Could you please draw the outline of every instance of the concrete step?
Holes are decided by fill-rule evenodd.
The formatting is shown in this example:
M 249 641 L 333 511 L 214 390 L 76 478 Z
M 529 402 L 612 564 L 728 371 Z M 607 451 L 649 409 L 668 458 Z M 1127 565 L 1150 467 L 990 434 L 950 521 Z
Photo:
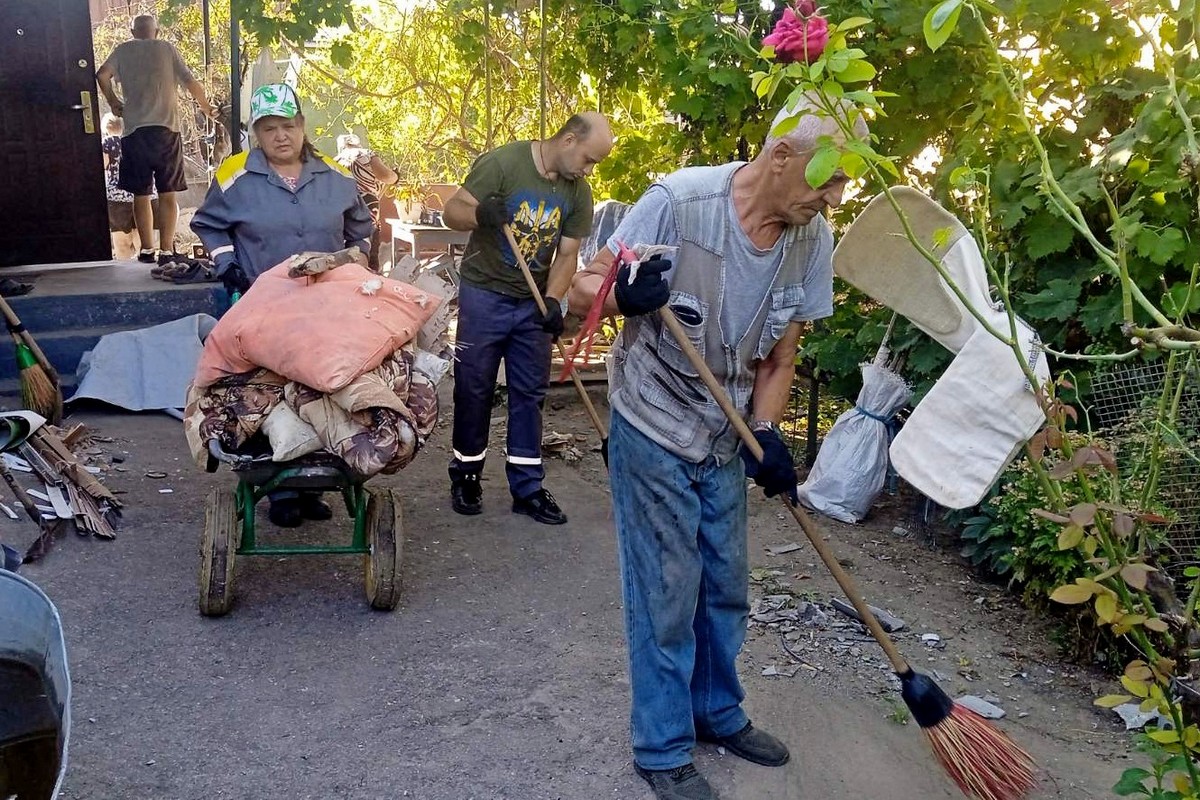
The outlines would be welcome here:
M 172 286 L 155 291 L 120 291 L 77 294 L 30 295 L 10 299 L 9 304 L 31 333 L 40 341 L 39 333 L 59 331 L 66 329 L 91 329 L 109 327 L 125 330 L 147 327 L 198 313 L 207 313 L 218 317 L 228 305 L 222 284 L 205 283 L 185 286 Z
M 142 329 L 199 313 L 219 316 L 227 309 L 227 298 L 220 283 L 176 285 L 152 279 L 145 265 L 115 263 L 76 269 L 49 270 L 34 277 L 35 289 L 27 295 L 9 299 L 9 303 L 60 375 L 64 385 L 73 386 L 75 372 L 84 353 L 93 348 L 103 335 L 120 331 Z M 19 392 L 14 347 L 6 337 L 0 337 L 0 396 Z
M 34 334 L 34 339 L 47 358 L 65 381 L 67 377 L 73 377 L 84 353 L 93 348 L 103 335 L 131 329 L 118 325 L 100 327 L 73 329 Z M 19 374 L 15 358 L 15 348 L 10 339 L 6 343 L 0 343 L 0 377 L 7 378 Z

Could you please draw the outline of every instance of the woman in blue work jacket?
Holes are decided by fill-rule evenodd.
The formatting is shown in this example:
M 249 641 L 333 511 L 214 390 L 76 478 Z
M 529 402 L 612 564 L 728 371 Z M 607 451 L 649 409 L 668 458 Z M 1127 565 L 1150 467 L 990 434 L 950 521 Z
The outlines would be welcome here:
M 359 195 L 355 181 L 336 162 L 320 154 L 307 139 L 299 99 L 293 88 L 283 83 L 262 86 L 252 94 L 250 126 L 257 144 L 251 150 L 228 157 L 219 167 L 205 199 L 190 224 L 215 263 L 217 273 L 231 296 L 245 292 L 259 275 L 293 255 L 305 251 L 332 252 L 356 245 L 367 254 L 373 225 L 369 211 Z M 272 492 L 269 519 L 281 527 L 296 527 L 306 519 L 329 519 L 332 509 L 315 493 Z

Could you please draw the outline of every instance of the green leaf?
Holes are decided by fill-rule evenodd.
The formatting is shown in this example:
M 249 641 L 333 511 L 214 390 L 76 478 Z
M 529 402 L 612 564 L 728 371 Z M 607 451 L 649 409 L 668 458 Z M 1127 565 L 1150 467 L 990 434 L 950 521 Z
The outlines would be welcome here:
M 1058 588 L 1050 595 L 1050 599 L 1055 602 L 1067 605 L 1073 605 L 1087 602 L 1093 596 L 1094 592 L 1090 587 L 1073 584 L 1068 584 Z
M 876 160 L 876 166 L 877 166 L 897 179 L 901 178 L 899 170 L 896 166 L 893 159 L 895 157 L 887 157 Z
M 1168 264 L 1174 256 L 1182 252 L 1186 246 L 1183 234 L 1179 229 L 1168 227 L 1160 232 L 1144 226 L 1133 240 L 1138 253 L 1155 264 L 1161 266 Z
M 801 114 L 790 115 L 785 117 L 772 127 L 771 132 L 771 136 L 781 137 L 785 136 L 797 127 L 801 119 Z
M 1078 546 L 1082 541 L 1084 537 L 1084 529 L 1075 524 L 1071 524 L 1064 527 L 1059 534 L 1057 541 L 1057 546 L 1059 550 L 1071 550 Z
M 1124 694 L 1118 695 L 1108 695 L 1100 697 L 1093 702 L 1093 705 L 1103 708 L 1112 708 L 1131 701 L 1134 698 L 1130 695 Z
M 348 42 L 344 40 L 339 40 L 331 45 L 329 52 L 330 59 L 335 65 L 345 68 L 352 65 L 354 53 L 352 45 Z
M 1179 735 L 1178 731 L 1171 729 L 1160 729 L 1146 734 L 1147 737 L 1161 744 L 1170 744 L 1179 742 Z
M 871 23 L 873 19 L 866 17 L 850 17 L 836 24 L 832 29 L 838 32 L 845 32 L 862 27 Z
M 1068 222 L 1055 214 L 1042 212 L 1033 216 L 1022 231 L 1029 258 L 1038 259 L 1067 250 L 1074 240 L 1075 232 Z
M 825 185 L 832 177 L 834 173 L 838 168 L 841 158 L 841 152 L 833 145 L 824 145 L 815 151 L 805 169 L 805 179 L 811 188 L 819 188 Z
M 1095 609 L 1097 616 L 1103 624 L 1111 624 L 1116 618 L 1118 611 L 1118 604 L 1115 595 L 1105 593 L 1097 596 L 1095 603 Z
M 1051 320 L 1066 321 L 1074 317 L 1079 305 L 1078 300 L 1081 287 L 1078 282 L 1066 279 L 1055 279 L 1050 281 L 1045 288 L 1035 294 L 1022 293 L 1023 309 L 1031 316 L 1040 320 Z
M 1124 771 L 1119 781 L 1113 788 L 1114 795 L 1123 796 L 1128 796 L 1136 794 L 1147 795 L 1151 794 L 1142 783 L 1153 775 L 1143 768 L 1131 768 Z
M 877 73 L 876 69 L 868 62 L 861 60 L 854 60 L 849 63 L 841 70 L 837 74 L 838 80 L 843 83 L 852 83 L 868 81 L 874 78 Z
M 840 155 L 839 166 L 848 177 L 852 179 L 857 179 L 867 172 L 867 166 L 866 162 L 861 155 L 853 152 L 845 152 Z
M 960 166 L 952 170 L 949 176 L 949 182 L 955 188 L 961 190 L 969 188 L 976 182 L 975 177 L 975 170 L 967 166 Z
M 1148 697 L 1149 693 L 1149 685 L 1144 681 L 1131 678 L 1127 675 L 1122 675 L 1120 681 L 1125 689 L 1138 698 L 1144 699 Z
M 1190 290 L 1190 298 L 1189 293 L 1190 287 L 1186 284 L 1175 284 L 1163 295 L 1161 304 L 1163 312 L 1172 318 L 1185 314 L 1200 311 L 1200 286 Z
M 845 99 L 852 101 L 860 105 L 878 109 L 880 104 L 877 97 L 880 93 L 864 90 L 855 90 L 844 94 Z
M 923 20 L 923 32 L 928 47 L 933 51 L 939 49 L 948 39 L 955 29 L 961 11 L 963 0 L 946 0 L 929 11 Z

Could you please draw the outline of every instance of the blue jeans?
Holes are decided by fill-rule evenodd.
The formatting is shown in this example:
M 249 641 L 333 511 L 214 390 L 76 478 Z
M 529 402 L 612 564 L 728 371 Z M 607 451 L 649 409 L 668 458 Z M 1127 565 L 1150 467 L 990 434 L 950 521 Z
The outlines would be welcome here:
M 738 732 L 748 721 L 740 705 L 744 697 L 734 663 L 744 641 L 749 613 L 745 473 L 741 458 L 720 465 L 711 457 L 698 464 L 681 459 L 649 439 L 614 410 L 609 438 L 610 474 L 621 567 L 632 694 L 631 729 L 635 763 L 648 770 L 671 769 L 691 762 L 697 729 L 716 737 Z
M 449 469 L 451 481 L 482 472 L 487 447 L 493 401 L 500 362 L 504 360 L 508 393 L 507 476 L 512 496 L 524 498 L 541 489 L 544 473 L 541 452 L 542 428 L 542 407 L 550 378 L 551 336 L 541 329 L 542 316 L 532 298 L 514 298 L 463 283 L 460 288 L 454 376 L 454 400 L 452 438 L 453 456 Z

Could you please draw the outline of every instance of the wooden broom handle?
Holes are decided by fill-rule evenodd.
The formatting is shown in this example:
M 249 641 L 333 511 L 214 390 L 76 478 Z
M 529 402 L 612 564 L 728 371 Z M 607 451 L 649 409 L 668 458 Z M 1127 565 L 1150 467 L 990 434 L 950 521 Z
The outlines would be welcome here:
M 506 223 L 503 227 L 504 234 L 520 268 L 529 289 L 542 315 L 546 315 L 547 307 L 528 266 L 515 240 L 510 226 Z M 576 369 L 571 371 L 571 378 L 591 420 L 593 426 L 602 440 L 606 440 L 608 435 L 602 422 L 583 385 Z M 564 364 L 569 362 L 562 342 L 556 341 L 555 345 Z
M 825 541 L 816 525 L 804 510 L 791 502 L 786 493 L 780 495 L 780 500 L 799 524 L 820 558 L 887 656 L 895 673 L 904 673 L 910 668 L 862 597 L 853 580 L 843 569 Z M 761 462 L 763 450 L 740 413 L 735 409 L 727 394 L 690 340 L 686 332 L 673 312 L 666 306 L 659 309 L 660 318 L 670 331 L 750 453 Z
M 58 382 L 58 374 L 28 331 L 23 329 L 20 333 L 13 332 L 13 336 L 18 338 L 28 346 L 41 366 L 57 386 Z M 6 322 L 10 329 L 22 326 L 21 321 L 7 301 L 0 297 L 0 312 L 2 312 Z

